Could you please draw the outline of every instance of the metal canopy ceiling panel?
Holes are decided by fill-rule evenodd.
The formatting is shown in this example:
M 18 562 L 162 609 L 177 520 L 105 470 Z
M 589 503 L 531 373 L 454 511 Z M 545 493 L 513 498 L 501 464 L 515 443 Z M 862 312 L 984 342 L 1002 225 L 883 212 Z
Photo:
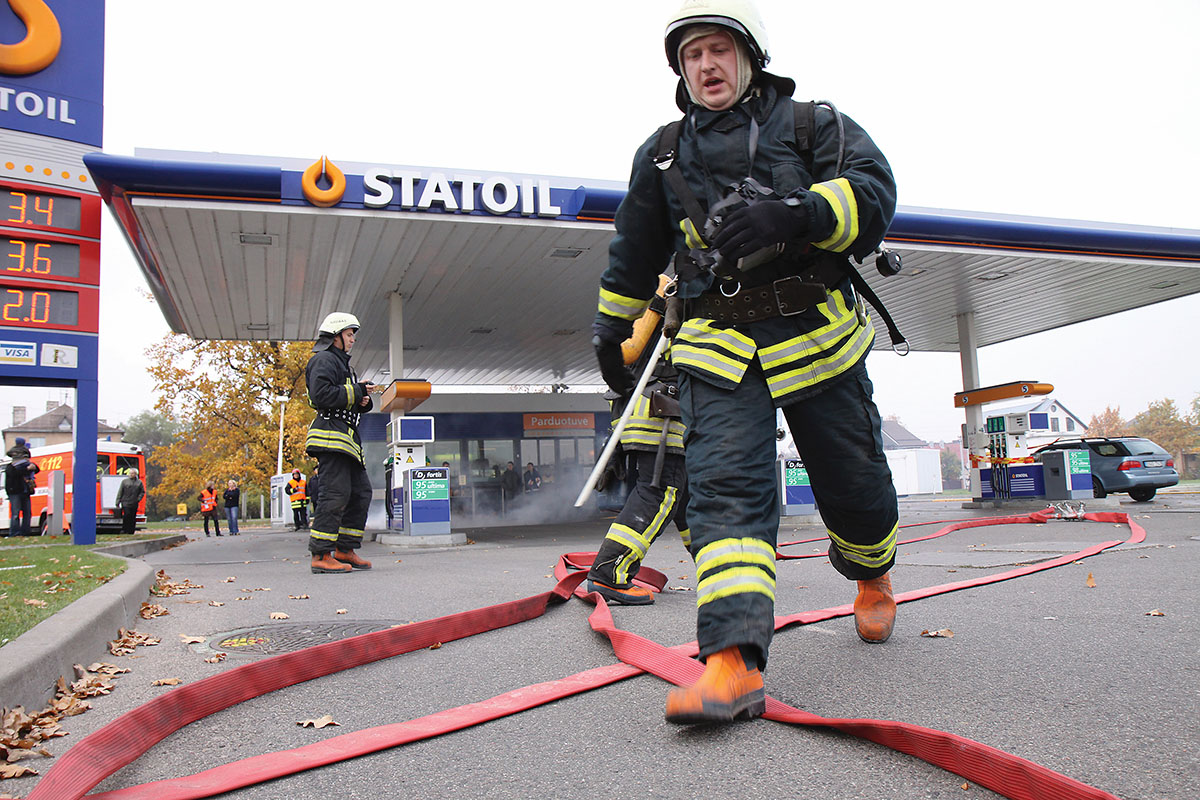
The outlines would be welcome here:
M 404 376 L 438 383 L 495 385 L 599 382 L 589 343 L 599 277 L 605 266 L 612 226 L 606 223 L 437 214 L 301 208 L 293 206 L 137 197 L 132 204 L 146 241 L 164 272 L 165 284 L 190 336 L 200 339 L 310 340 L 325 313 L 348 309 L 365 321 L 354 353 L 360 374 L 382 381 L 389 371 L 389 304 L 393 291 L 403 296 Z M 903 243 L 904 273 L 884 279 L 868 264 L 861 269 L 916 351 L 957 351 L 957 314 L 974 311 L 980 346 L 984 346 L 1200 291 L 1200 266 L 1189 262 Z M 876 348 L 891 346 L 880 324 Z
M 379 377 L 389 368 L 389 303 L 393 291 L 403 296 L 405 375 L 443 384 L 511 384 L 596 381 L 589 335 L 599 277 L 605 265 L 612 226 L 600 223 L 332 210 L 137 197 L 132 204 L 148 245 L 164 272 L 167 290 L 183 318 L 186 334 L 199 339 L 311 340 L 322 317 L 334 309 L 353 311 L 365 321 L 355 349 L 356 363 L 361 374 Z M 259 234 L 249 241 L 270 243 L 242 244 L 243 234 Z

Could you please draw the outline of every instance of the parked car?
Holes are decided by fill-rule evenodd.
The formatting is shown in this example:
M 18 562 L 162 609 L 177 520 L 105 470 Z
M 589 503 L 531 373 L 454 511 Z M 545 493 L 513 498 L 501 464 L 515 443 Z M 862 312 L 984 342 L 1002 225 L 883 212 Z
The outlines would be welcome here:
M 1112 493 L 1128 493 L 1136 502 L 1147 502 L 1155 496 L 1157 489 L 1176 485 L 1179 479 L 1171 454 L 1150 440 L 1136 437 L 1098 438 L 1085 437 L 1080 439 L 1060 440 L 1044 446 L 1035 451 L 1034 456 L 1052 450 L 1088 450 L 1092 475 L 1093 493 L 1096 498 L 1103 498 Z

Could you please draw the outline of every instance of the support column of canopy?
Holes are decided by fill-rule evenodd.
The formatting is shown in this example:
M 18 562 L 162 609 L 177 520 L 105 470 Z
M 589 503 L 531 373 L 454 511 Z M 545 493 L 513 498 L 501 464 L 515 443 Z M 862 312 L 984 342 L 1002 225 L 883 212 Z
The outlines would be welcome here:
M 982 384 L 980 378 L 978 358 L 978 339 L 974 312 L 967 312 L 956 316 L 963 387 L 964 392 L 979 388 Z M 965 406 L 964 446 L 968 452 L 968 457 L 982 455 L 986 440 L 982 405 L 974 404 Z M 981 488 L 976 470 L 971 470 L 968 462 L 971 496 L 978 500 L 981 496 Z

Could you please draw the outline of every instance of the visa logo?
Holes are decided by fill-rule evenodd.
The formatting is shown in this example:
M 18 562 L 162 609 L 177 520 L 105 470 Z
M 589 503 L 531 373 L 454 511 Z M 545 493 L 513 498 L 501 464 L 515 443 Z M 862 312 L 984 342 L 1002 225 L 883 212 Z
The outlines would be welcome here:
M 0 363 L 15 363 L 36 364 L 36 344 L 30 343 L 0 342 Z

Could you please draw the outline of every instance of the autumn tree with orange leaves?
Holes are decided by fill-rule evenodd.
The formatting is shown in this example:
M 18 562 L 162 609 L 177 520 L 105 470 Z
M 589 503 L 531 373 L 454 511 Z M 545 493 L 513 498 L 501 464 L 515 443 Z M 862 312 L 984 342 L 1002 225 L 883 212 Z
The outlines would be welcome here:
M 179 433 L 173 442 L 155 449 L 155 461 L 163 468 L 163 481 L 151 490 L 151 495 L 193 499 L 210 480 L 220 492 L 229 479 L 236 479 L 245 490 L 266 491 L 276 468 L 279 434 L 279 404 L 275 398 L 285 397 L 283 456 L 285 470 L 297 467 L 308 474 L 316 462 L 303 452 L 307 428 L 314 414 L 306 399 L 305 368 L 312 351 L 310 342 L 222 341 L 199 341 L 182 334 L 170 334 L 147 350 L 156 397 L 155 409 L 177 425 Z
M 1127 424 L 1120 414 L 1120 407 L 1113 408 L 1106 405 L 1105 411 L 1097 415 L 1093 415 L 1087 426 L 1086 435 L 1092 437 L 1115 437 L 1127 435 Z

